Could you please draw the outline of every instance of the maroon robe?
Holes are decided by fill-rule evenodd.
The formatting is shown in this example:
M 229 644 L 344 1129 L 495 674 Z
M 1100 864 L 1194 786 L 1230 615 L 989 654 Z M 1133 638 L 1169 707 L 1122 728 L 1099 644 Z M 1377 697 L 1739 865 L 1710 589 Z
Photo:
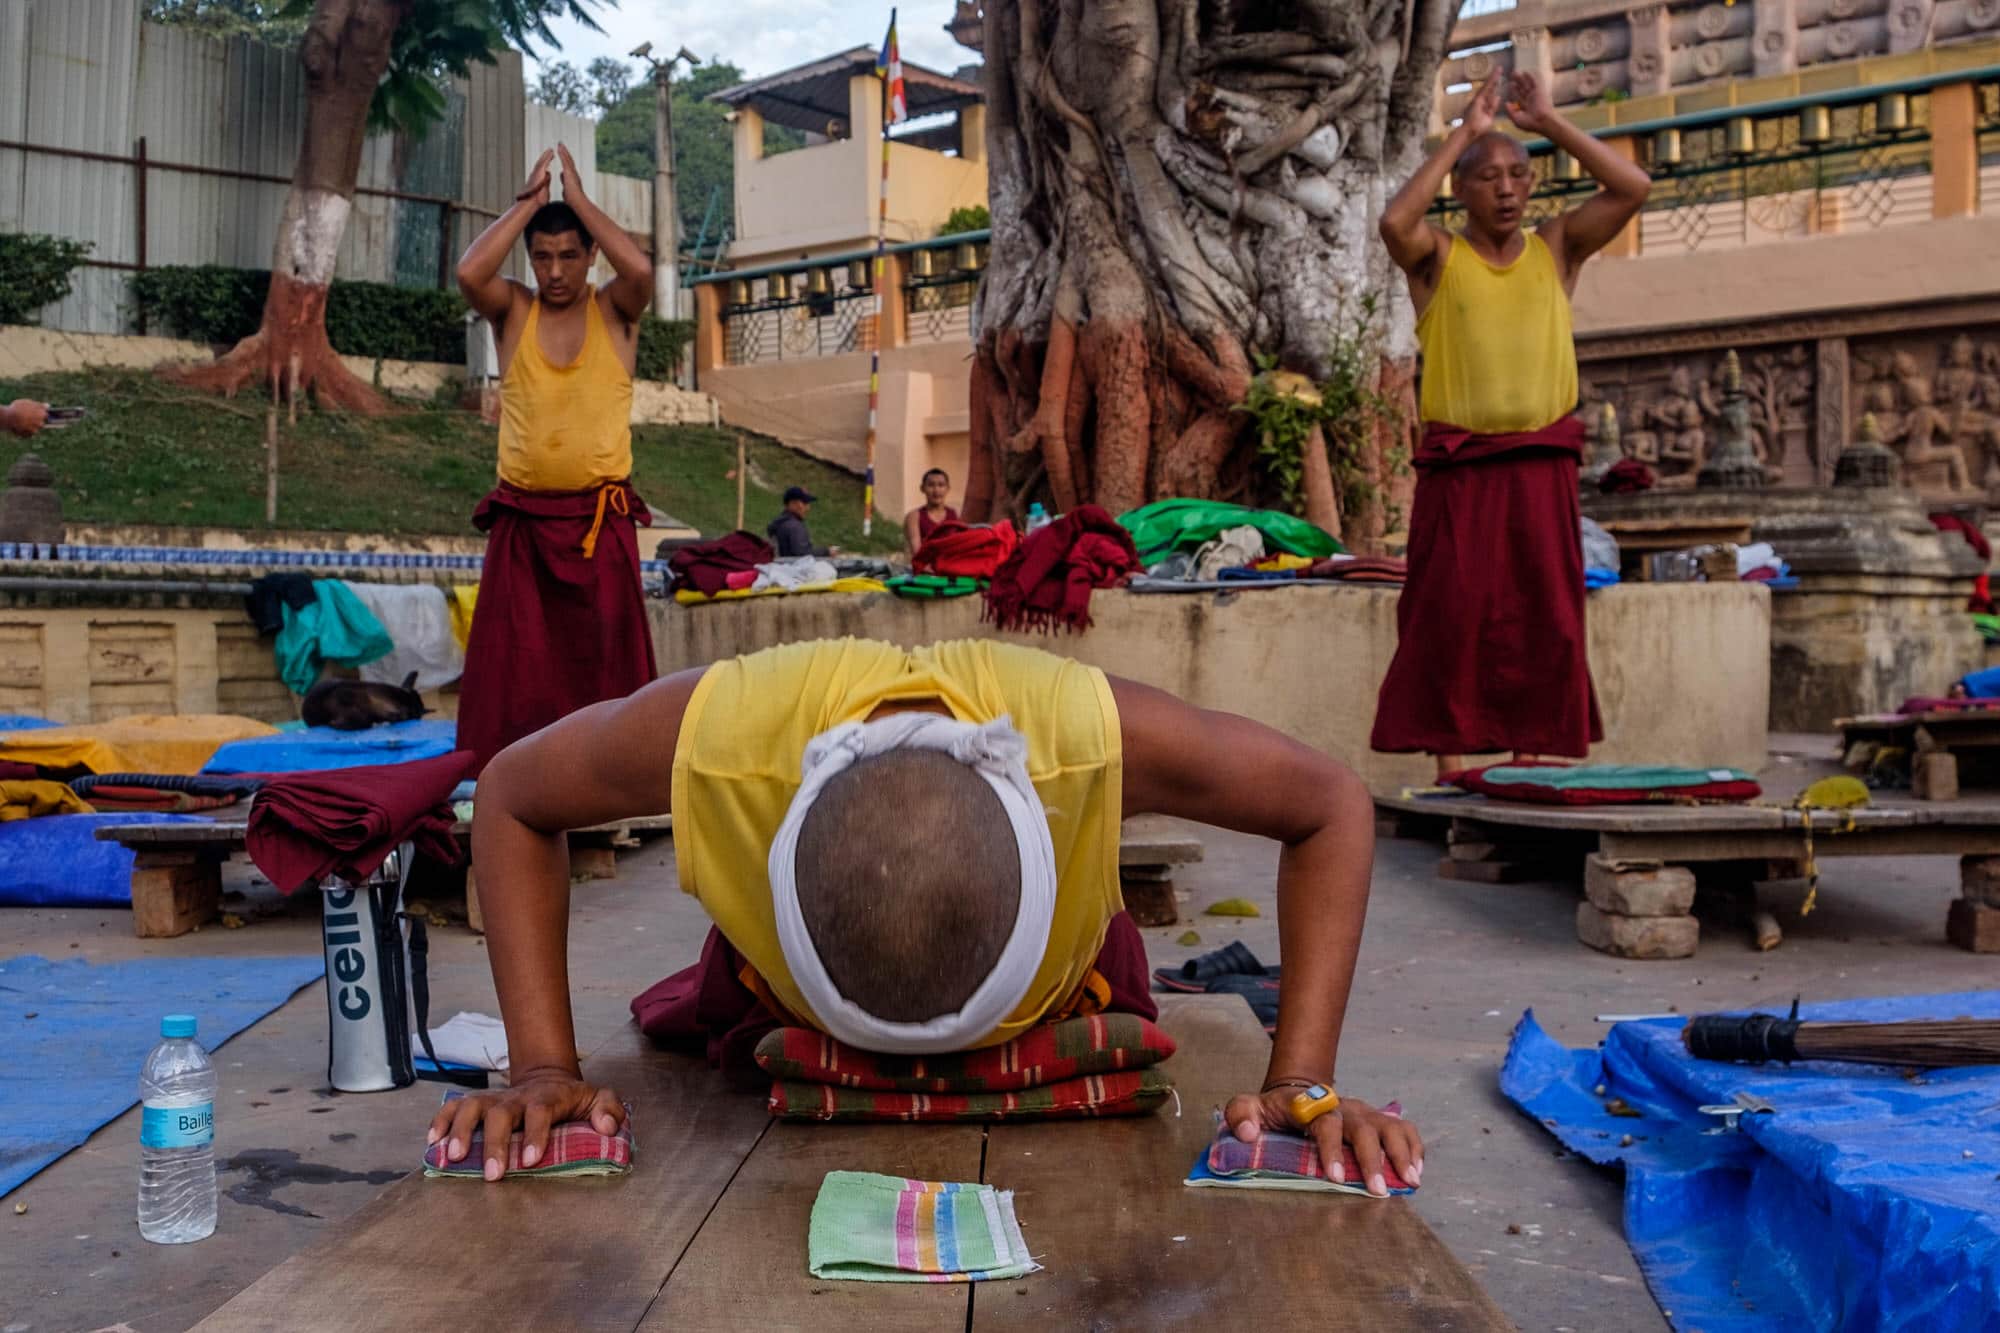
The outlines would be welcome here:
M 563 493 L 528 492 L 503 483 L 482 501 L 472 520 L 489 537 L 467 650 L 458 721 L 458 747 L 475 753 L 479 770 L 508 745 L 590 704 L 626 696 L 652 681 L 657 674 L 641 584 L 636 528 L 650 520 L 648 510 L 628 483 L 619 482 L 600 489 Z
M 1604 732 L 1587 664 L 1578 475 L 1585 429 L 1572 415 L 1540 431 L 1487 436 L 1432 422 L 1414 461 L 1418 477 L 1408 544 L 1408 579 L 1398 605 L 1399 644 L 1380 693 L 1371 746 L 1376 752 L 1456 755 L 1510 752 L 1581 758 Z
M 742 979 L 748 965 L 717 929 L 711 927 L 699 962 L 659 982 L 631 1001 L 631 1009 L 642 1031 L 655 1042 L 667 1047 L 703 1051 L 711 1063 L 744 1089 L 768 1089 L 770 1079 L 757 1068 L 753 1055 L 762 1038 L 782 1023 Z M 1094 968 L 1111 987 L 1104 1011 L 1135 1014 L 1153 1022 L 1159 1018 L 1157 1005 L 1150 995 L 1151 980 L 1142 936 L 1128 914 L 1121 912 L 1112 918 Z

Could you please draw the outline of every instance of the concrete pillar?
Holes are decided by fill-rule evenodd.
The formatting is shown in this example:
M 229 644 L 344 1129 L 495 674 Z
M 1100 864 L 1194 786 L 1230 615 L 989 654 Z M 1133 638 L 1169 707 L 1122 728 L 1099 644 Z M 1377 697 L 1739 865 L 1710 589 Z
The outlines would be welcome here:
M 735 113 L 733 150 L 734 158 L 739 170 L 744 164 L 761 160 L 765 152 L 765 122 L 760 113 L 746 106 L 738 109 Z
M 216 623 L 208 618 L 182 615 L 173 617 L 175 686 L 175 710 L 183 714 L 215 714 L 221 711 L 218 700 L 219 664 Z
M 878 510 L 894 523 L 898 521 L 921 501 L 921 474 L 931 466 L 924 429 L 934 407 L 934 385 L 930 374 L 905 370 L 889 370 L 883 374 L 876 465 Z
M 1933 218 L 1944 218 L 1973 215 L 1979 211 L 1979 173 L 1978 114 L 1976 87 L 1969 82 L 1932 88 L 1930 102 L 1933 196 Z
M 1627 258 L 1640 256 L 1642 248 L 1640 216 L 1635 215 L 1620 232 L 1600 253 L 1609 257 Z M 1627 161 L 1638 161 L 1638 143 L 1632 135 L 1623 135 L 1607 138 L 1604 143 Z
M 987 157 L 986 142 L 987 110 L 984 104 L 975 104 L 963 108 L 960 113 L 960 155 L 963 160 L 982 163 Z
M 1759 77 L 1789 73 L 1796 69 L 1799 32 L 1796 0 L 1756 0 L 1752 44 L 1754 74 Z
M 726 331 L 723 313 L 724 286 L 720 283 L 704 283 L 694 287 L 695 323 L 693 346 L 694 368 L 698 383 L 711 371 L 723 365 Z
M 49 614 L 43 633 L 43 716 L 60 723 L 80 724 L 92 721 L 90 645 L 90 625 L 87 612 L 58 612 Z
M 884 352 L 903 347 L 908 343 L 908 313 L 904 285 L 907 277 L 909 256 L 904 253 L 891 253 L 885 257 L 883 310 L 878 329 L 878 345 Z

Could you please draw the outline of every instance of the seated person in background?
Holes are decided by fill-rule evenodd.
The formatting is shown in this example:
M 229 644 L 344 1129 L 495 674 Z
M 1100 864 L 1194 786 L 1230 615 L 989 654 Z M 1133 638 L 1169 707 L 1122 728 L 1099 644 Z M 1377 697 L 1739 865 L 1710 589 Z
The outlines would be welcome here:
M 1122 819 L 1147 812 L 1194 819 L 1281 842 L 1277 887 L 1285 982 L 1264 1086 L 1231 1099 L 1224 1116 L 1241 1139 L 1296 1127 L 1291 1100 L 1312 1084 L 1330 1085 L 1366 910 L 1374 842 L 1372 798 L 1355 773 L 1325 755 L 1246 718 L 1196 709 L 1165 693 L 1035 649 L 984 640 L 908 649 L 853 639 L 791 644 L 667 677 L 625 700 L 589 707 L 510 747 L 481 776 L 472 853 L 512 1065 L 509 1089 L 471 1094 L 435 1114 L 429 1135 L 457 1162 L 483 1124 L 488 1181 L 504 1175 L 508 1138 L 519 1127 L 525 1165 L 542 1159 L 553 1123 L 586 1118 L 608 1135 L 624 1116 L 617 1093 L 584 1078 L 577 1058 L 566 961 L 570 884 L 563 831 L 672 809 L 680 881 L 716 922 L 703 962 L 741 980 L 782 1023 L 813 1028 L 857 1049 L 906 1055 L 965 1051 L 1003 1043 L 1048 1020 L 1105 1011 L 1112 1001 L 1097 964 L 1144 945 L 1121 905 L 1117 856 Z M 1343 1140 L 1353 1148 L 1364 1185 L 1382 1195 L 1384 1156 L 1408 1182 L 1421 1178 L 1422 1141 L 1408 1122 L 1350 1098 L 1306 1126 L 1330 1175 L 1340 1180 Z
M 806 520 L 816 497 L 801 486 L 792 486 L 785 491 L 783 511 L 767 525 L 767 534 L 779 559 L 807 557 L 826 557 L 835 553 L 831 548 L 814 546 Z
M 910 511 L 904 522 L 906 553 L 913 557 L 941 523 L 959 521 L 959 512 L 947 506 L 950 485 L 948 474 L 942 469 L 933 468 L 924 474 L 921 485 L 926 504 Z
M 47 418 L 48 409 L 46 404 L 28 399 L 18 399 L 10 404 L 0 405 L 0 428 L 19 438 L 30 438 L 39 431 Z

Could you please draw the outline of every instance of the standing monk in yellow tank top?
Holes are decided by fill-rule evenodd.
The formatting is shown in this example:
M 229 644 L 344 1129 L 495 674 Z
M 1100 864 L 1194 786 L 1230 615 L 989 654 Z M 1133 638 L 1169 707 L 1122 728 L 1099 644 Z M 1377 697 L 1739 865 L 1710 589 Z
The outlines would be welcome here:
M 560 146 L 542 155 L 516 203 L 476 240 L 458 265 L 459 284 L 470 305 L 494 325 L 503 378 L 497 486 L 473 517 L 489 537 L 461 692 L 458 741 L 484 764 L 508 745 L 589 704 L 627 695 L 656 676 L 641 587 L 636 530 L 649 516 L 632 486 L 631 409 L 639 318 L 652 300 L 653 267 L 631 238 L 588 199 L 569 151 Z M 536 284 L 532 289 L 499 273 L 515 242 L 525 237 Z M 601 289 L 588 281 L 600 244 L 616 278 Z M 564 200 L 550 202 L 550 165 L 559 152 Z
M 1529 74 L 1513 75 L 1507 113 L 1521 130 L 1540 135 L 1577 160 L 1602 187 L 1581 205 L 1524 232 L 1522 222 L 1535 177 L 1521 141 L 1492 128 L 1502 105 L 1503 76 L 1497 72 L 1479 91 L 1461 121 L 1385 209 L 1379 233 L 1409 282 L 1423 358 L 1420 409 L 1424 430 L 1408 546 L 1409 576 L 1399 606 L 1399 646 L 1382 688 L 1372 742 L 1377 751 L 1435 755 L 1440 776 L 1462 766 L 1463 754 L 1582 756 L 1604 734 L 1587 666 L 1577 477 L 1584 430 L 1573 414 L 1579 386 L 1569 303 L 1581 266 L 1631 222 L 1650 192 L 1647 173 L 1555 112 L 1547 89 Z M 1466 214 L 1465 231 L 1455 236 L 1426 218 L 1448 175 Z

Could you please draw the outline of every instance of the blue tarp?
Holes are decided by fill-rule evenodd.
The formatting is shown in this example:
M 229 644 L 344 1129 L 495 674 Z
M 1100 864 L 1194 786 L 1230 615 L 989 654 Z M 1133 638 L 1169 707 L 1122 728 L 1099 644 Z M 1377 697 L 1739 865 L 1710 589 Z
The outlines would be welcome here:
M 0 1105 L 0 1197 L 5 1195 L 137 1102 L 143 1057 L 159 1039 L 159 1019 L 167 1013 L 191 1013 L 198 1019 L 198 1039 L 210 1051 L 246 1028 L 323 974 L 323 957 L 317 954 L 268 958 L 175 958 L 92 964 L 80 958 L 54 962 L 32 955 L 0 961 Z M 217 1146 L 231 1142 L 230 1125 L 217 1123 Z M 299 1057 L 302 1070 L 321 1058 L 307 1051 Z M 137 1172 L 137 1146 L 132 1144 L 132 1163 Z
M 133 855 L 123 844 L 95 840 L 98 827 L 142 824 L 204 822 L 198 816 L 144 812 L 116 814 L 71 814 L 0 823 L 0 906 L 129 907 Z
M 1778 1329 L 1943 1333 L 2000 1327 L 2000 1067 L 1905 1073 L 1850 1064 L 1738 1065 L 1693 1060 L 1680 1043 L 1681 1019 L 1616 1024 L 1601 1049 L 1566 1049 L 1541 1030 L 1530 1010 L 1515 1030 L 1501 1078 L 1502 1091 L 1572 1150 L 1601 1165 L 1622 1164 L 1626 1173 L 1625 1230 L 1657 1302 L 1682 1333 L 1742 1333 Z M 1829 1003 L 1802 1010 L 1804 1018 L 1866 1020 L 2000 1016 L 2000 991 Z M 1736 1134 L 1707 1134 L 1718 1122 L 1697 1107 L 1731 1102 L 1743 1091 L 1770 1101 L 1776 1113 L 1743 1116 Z M 1614 1116 L 1605 1109 L 1609 1098 L 1622 1098 L 1640 1117 Z
M 50 729 L 62 724 L 46 719 L 24 715 L 0 715 L 0 732 L 11 731 Z
M 361 731 L 343 731 L 322 727 L 232 742 L 221 746 L 202 771 L 211 774 L 271 774 L 329 770 L 409 762 L 451 754 L 456 747 L 456 724 L 451 720 L 420 720 L 379 726 Z

